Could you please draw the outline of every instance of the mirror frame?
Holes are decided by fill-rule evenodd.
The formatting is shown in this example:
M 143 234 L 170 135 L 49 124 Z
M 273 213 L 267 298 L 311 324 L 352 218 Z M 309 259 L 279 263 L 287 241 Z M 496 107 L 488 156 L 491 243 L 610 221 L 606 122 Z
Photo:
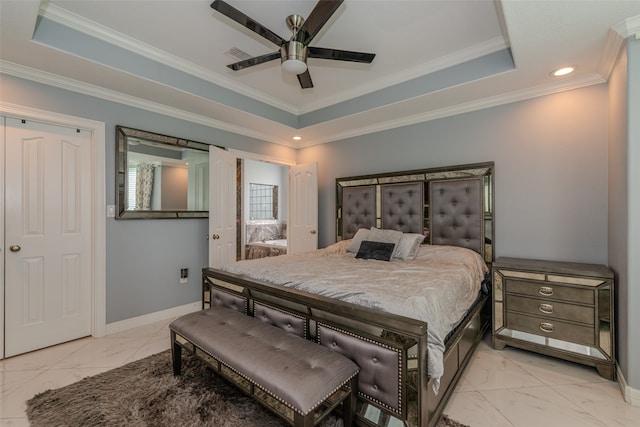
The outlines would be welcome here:
M 116 202 L 115 219 L 150 219 L 189 218 L 208 218 L 210 211 L 162 210 L 127 210 L 128 174 L 128 155 L 127 146 L 129 137 L 167 145 L 182 147 L 209 153 L 209 144 L 184 139 L 131 128 L 118 125 L 116 127 L 116 171 L 115 175 L 116 183 Z

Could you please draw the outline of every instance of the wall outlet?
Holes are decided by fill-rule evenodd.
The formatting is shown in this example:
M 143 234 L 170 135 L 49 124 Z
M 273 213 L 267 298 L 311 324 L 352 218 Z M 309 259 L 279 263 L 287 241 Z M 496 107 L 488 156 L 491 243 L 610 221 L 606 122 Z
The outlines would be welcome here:
M 188 281 L 188 268 L 181 268 L 180 271 L 180 279 L 179 283 L 182 284 L 186 284 Z

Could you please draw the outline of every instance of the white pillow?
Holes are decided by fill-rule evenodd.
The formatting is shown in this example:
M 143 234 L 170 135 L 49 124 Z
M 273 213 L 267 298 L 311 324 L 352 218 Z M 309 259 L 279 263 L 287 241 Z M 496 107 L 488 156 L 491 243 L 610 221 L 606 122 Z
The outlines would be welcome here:
M 394 253 L 394 257 L 399 259 L 406 260 L 415 260 L 417 256 L 420 246 L 423 241 L 425 236 L 421 234 L 409 233 L 404 233 L 400 241 L 397 245 Z
M 360 228 L 356 233 L 352 239 L 351 244 L 347 247 L 347 251 L 349 252 L 358 253 L 362 240 L 371 240 L 368 237 L 370 233 L 370 230 L 364 228 Z
M 377 242 L 393 243 L 395 246 L 392 257 L 395 257 L 395 254 L 398 248 L 398 244 L 404 234 L 400 231 L 387 229 L 378 229 L 374 227 L 371 227 L 370 232 L 366 240 Z

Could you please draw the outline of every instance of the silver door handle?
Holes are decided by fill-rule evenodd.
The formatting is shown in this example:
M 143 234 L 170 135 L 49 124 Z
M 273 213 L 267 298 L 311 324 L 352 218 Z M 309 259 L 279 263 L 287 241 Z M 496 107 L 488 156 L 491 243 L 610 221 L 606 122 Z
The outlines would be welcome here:
M 12 245 L 8 248 L 13 252 L 17 252 L 21 250 L 21 247 L 18 245 Z

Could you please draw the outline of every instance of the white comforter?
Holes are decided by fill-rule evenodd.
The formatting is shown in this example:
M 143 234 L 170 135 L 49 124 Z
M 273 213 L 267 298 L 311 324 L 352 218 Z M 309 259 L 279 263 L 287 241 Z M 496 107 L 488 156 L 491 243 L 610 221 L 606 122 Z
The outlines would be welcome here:
M 390 262 L 355 258 L 355 254 L 345 251 L 349 241 L 344 241 L 317 251 L 295 255 L 287 255 L 239 262 L 225 266 L 222 270 L 275 284 L 297 289 L 424 321 L 428 323 L 428 371 L 430 376 L 438 380 L 443 373 L 444 338 L 463 317 L 477 297 L 484 274 L 488 269 L 481 256 L 475 252 L 459 247 L 426 245 L 421 247 L 415 261 L 406 261 L 394 259 Z

